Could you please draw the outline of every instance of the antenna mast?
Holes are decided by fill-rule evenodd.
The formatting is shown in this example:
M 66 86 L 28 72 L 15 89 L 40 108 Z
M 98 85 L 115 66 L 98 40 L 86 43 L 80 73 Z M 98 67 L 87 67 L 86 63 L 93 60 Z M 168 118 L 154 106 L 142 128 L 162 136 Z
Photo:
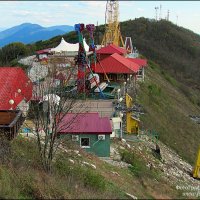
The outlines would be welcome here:
M 167 16 L 167 21 L 169 21 L 169 11 L 168 9 Z
M 155 19 L 157 22 L 157 11 L 159 8 L 160 7 L 155 7 Z
M 160 3 L 160 9 L 159 20 L 163 19 L 162 18 L 162 5 Z

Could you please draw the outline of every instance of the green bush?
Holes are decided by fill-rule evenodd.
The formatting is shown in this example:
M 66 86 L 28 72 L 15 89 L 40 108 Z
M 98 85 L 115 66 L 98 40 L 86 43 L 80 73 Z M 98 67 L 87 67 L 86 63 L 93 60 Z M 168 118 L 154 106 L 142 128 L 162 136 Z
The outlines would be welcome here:
M 105 190 L 106 186 L 106 182 L 104 178 L 105 177 L 103 177 L 99 174 L 94 172 L 93 170 L 89 169 L 90 170 L 86 169 L 88 170 L 84 170 L 84 175 L 83 173 L 84 180 L 83 178 L 84 182 L 84 185 L 98 190 Z
M 57 159 L 54 165 L 55 167 L 55 172 L 63 177 L 64 176 L 67 178 L 71 177 L 69 179 L 75 182 L 78 181 L 79 183 L 84 185 L 86 187 L 92 188 L 96 190 L 105 190 L 106 186 L 106 182 L 103 176 L 102 176 L 92 169 L 86 166 L 82 166 L 79 164 L 73 165 L 65 158 L 61 155 L 60 155 Z
M 56 173 L 62 176 L 69 176 L 71 171 L 70 168 L 70 166 L 69 161 L 68 163 L 66 159 L 62 159 L 64 158 L 60 155 L 56 160 L 56 162 L 54 164 L 55 169 L 55 173 Z
M 133 152 L 132 152 L 125 150 L 121 150 L 120 153 L 122 160 L 123 161 L 129 164 L 131 164 L 131 166 L 129 166 L 130 171 L 137 177 L 141 178 L 142 177 L 156 178 L 157 180 L 159 177 L 159 173 L 155 170 L 150 170 L 146 165 L 145 161 L 138 157 L 138 155 Z
M 161 94 L 161 89 L 158 85 L 154 84 L 150 84 L 149 86 L 148 84 L 149 95 L 160 96 Z
M 125 150 L 120 152 L 121 156 L 121 157 L 123 161 L 129 164 L 130 164 L 132 165 L 128 168 L 132 171 L 130 172 L 133 172 L 135 176 L 139 177 L 143 176 L 144 173 L 147 169 L 145 163 L 140 160 L 137 156 L 137 155 L 134 154 L 134 152 L 130 152 L 130 151 Z

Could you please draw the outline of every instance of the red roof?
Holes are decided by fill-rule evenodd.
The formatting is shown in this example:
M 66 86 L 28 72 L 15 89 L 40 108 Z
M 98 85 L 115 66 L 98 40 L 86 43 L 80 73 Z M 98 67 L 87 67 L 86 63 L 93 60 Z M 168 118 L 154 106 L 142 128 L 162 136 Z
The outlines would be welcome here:
M 38 54 L 45 54 L 50 53 L 50 49 L 51 51 L 50 47 L 49 49 L 45 49 L 37 51 L 35 52 Z
M 119 55 L 126 54 L 127 52 L 127 50 L 123 48 L 119 47 L 118 47 L 115 45 L 111 44 L 105 47 L 103 47 L 95 52 L 98 54 L 111 54 L 109 55 L 116 53 L 121 54 Z
M 105 117 L 101 118 L 98 113 L 67 113 L 62 119 L 60 123 L 59 124 L 58 132 L 62 134 L 66 134 L 70 133 L 75 134 L 111 134 L 112 132 L 110 121 L 108 117 Z
M 96 64 L 96 67 L 94 67 L 94 63 L 92 66 L 93 70 L 97 73 L 104 73 L 105 70 L 106 73 L 123 74 L 130 74 L 135 73 L 139 70 L 140 66 L 137 64 L 133 62 L 132 62 L 126 58 L 116 53 L 106 58 L 101 61 L 101 67 L 99 63 Z M 103 66 L 104 70 L 102 69 Z
M 23 70 L 19 67 L 0 67 L 0 110 L 8 110 L 12 108 L 12 109 L 16 109 L 16 108 L 20 102 L 24 99 L 27 101 L 31 100 L 32 94 L 32 87 L 33 89 L 32 83 Z M 14 104 L 12 106 L 9 102 L 11 99 L 14 100 Z
M 129 58 L 127 59 L 137 64 L 141 67 L 146 67 L 147 65 L 147 60 L 146 59 L 136 58 Z

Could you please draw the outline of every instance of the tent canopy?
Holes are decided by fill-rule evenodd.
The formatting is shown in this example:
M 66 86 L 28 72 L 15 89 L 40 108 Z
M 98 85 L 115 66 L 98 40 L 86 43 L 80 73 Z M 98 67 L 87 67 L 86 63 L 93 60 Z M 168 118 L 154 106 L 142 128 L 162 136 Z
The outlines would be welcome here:
M 60 44 L 56 47 L 51 49 L 51 52 L 78 52 L 79 48 L 79 43 L 74 43 L 76 44 L 69 43 L 64 40 L 64 38 L 62 38 Z M 84 38 L 83 43 L 84 43 L 84 47 L 87 53 L 89 51 L 89 47 L 86 42 Z

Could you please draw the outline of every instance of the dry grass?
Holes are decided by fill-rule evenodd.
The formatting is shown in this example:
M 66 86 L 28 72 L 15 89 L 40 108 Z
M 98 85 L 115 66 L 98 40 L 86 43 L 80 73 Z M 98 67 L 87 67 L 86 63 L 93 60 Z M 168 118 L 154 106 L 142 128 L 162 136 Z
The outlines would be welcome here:
M 150 66 L 146 71 L 147 78 L 145 83 L 141 84 L 139 94 L 139 101 L 144 107 L 146 111 L 146 115 L 142 118 L 143 124 L 143 128 L 148 129 L 152 129 L 158 131 L 160 140 L 166 144 L 171 147 L 184 158 L 192 164 L 195 162 L 195 157 L 200 141 L 199 135 L 200 133 L 200 126 L 189 119 L 189 115 L 194 115 L 200 113 L 200 108 L 192 103 L 178 88 L 165 79 L 159 71 L 159 69 L 152 69 Z M 153 84 L 157 85 L 161 91 L 160 95 L 153 95 L 149 97 L 148 86 Z

